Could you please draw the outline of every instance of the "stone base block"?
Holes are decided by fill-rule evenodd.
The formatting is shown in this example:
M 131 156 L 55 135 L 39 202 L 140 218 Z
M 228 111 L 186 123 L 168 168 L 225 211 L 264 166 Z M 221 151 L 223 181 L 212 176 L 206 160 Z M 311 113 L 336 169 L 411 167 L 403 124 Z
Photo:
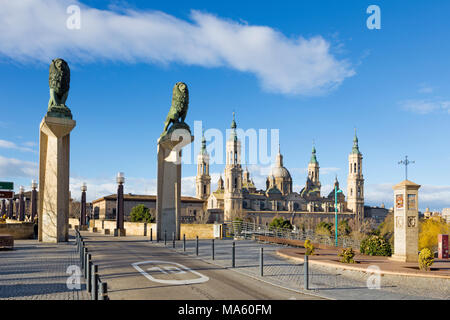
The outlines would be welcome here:
M 102 233 L 106 235 L 109 235 L 110 233 L 110 229 L 103 229 L 103 232 Z
M 124 229 L 114 229 L 114 236 L 117 237 L 122 237 L 126 236 L 126 230 Z
M 418 261 L 418 256 L 411 256 L 403 255 L 399 255 L 393 254 L 389 259 L 389 260 L 397 262 L 408 262 L 417 263 Z

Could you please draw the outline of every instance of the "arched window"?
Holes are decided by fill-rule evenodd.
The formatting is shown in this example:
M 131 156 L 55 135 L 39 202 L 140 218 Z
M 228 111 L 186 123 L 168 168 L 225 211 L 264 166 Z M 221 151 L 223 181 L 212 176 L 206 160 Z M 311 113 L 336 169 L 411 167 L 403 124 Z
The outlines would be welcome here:
M 352 173 L 352 164 L 350 164 L 350 173 Z
M 237 188 L 237 178 L 234 178 L 234 188 Z
M 207 193 L 206 189 L 207 191 L 207 187 L 205 184 L 203 187 L 203 193 L 206 194 Z
M 350 193 L 351 197 L 353 194 L 353 189 L 351 188 Z
M 354 173 L 356 173 L 356 163 L 354 163 Z

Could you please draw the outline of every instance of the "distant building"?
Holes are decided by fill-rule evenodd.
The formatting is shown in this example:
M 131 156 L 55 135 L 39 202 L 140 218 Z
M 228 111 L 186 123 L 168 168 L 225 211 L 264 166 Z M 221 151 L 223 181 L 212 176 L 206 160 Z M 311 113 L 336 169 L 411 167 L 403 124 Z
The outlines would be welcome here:
M 260 190 L 256 188 L 247 168 L 243 170 L 241 162 L 241 144 L 236 132 L 236 122 L 233 114 L 230 136 L 226 143 L 226 163 L 223 177 L 219 178 L 217 190 L 210 192 L 209 159 L 206 149 L 206 141 L 202 138 L 202 149 L 198 157 L 198 165 L 196 181 L 196 192 L 197 198 L 206 200 L 206 210 L 216 217 L 221 217 L 220 222 L 233 220 L 237 216 L 244 216 L 260 222 L 270 220 L 277 215 L 291 217 L 306 216 L 307 212 L 311 218 L 316 215 L 321 217 L 330 216 L 335 213 L 335 196 L 334 189 L 326 196 L 321 195 L 321 184 L 319 178 L 319 164 L 314 145 L 308 167 L 308 173 L 305 185 L 299 192 L 294 192 L 292 178 L 289 171 L 283 164 L 283 156 L 279 149 L 272 169 L 266 180 L 266 190 Z M 362 156 L 358 146 L 358 139 L 355 132 L 353 147 L 348 159 L 349 163 L 348 188 L 349 196 L 347 202 L 343 193 L 338 193 L 337 200 L 338 212 L 347 218 L 357 217 L 360 222 L 364 217 L 364 179 L 362 173 Z M 339 189 L 339 182 L 336 177 L 334 185 Z
M 187 223 L 195 221 L 196 217 L 204 214 L 204 200 L 199 199 L 192 197 L 181 196 L 181 220 L 183 223 Z M 156 216 L 156 195 L 146 195 L 124 194 L 124 210 L 125 220 L 129 220 L 131 211 L 136 206 L 142 204 L 146 207 Z M 113 194 L 97 199 L 92 202 L 95 217 L 101 219 L 105 219 L 107 220 L 116 218 L 116 207 L 117 195 Z
M 446 220 L 447 223 L 450 223 L 450 208 L 444 208 L 442 211 L 442 218 Z
M 385 219 L 388 214 L 389 214 L 390 210 L 385 208 L 383 204 L 382 206 L 378 207 L 379 206 L 364 206 L 364 216 L 368 218 L 373 218 L 375 221 L 377 225 L 381 224 Z

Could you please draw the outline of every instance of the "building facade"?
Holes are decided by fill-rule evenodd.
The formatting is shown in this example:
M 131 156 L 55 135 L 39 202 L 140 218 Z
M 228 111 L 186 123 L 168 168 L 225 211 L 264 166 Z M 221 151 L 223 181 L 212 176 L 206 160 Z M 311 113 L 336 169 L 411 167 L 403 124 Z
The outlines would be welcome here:
M 266 180 L 266 190 L 257 189 L 247 168 L 243 171 L 241 160 L 241 143 L 237 137 L 235 116 L 233 112 L 233 120 L 231 126 L 231 133 L 226 145 L 226 163 L 224 173 L 224 179 L 220 176 L 217 189 L 206 197 L 206 193 L 202 192 L 206 182 L 210 185 L 202 168 L 206 167 L 209 174 L 209 163 L 204 161 L 209 158 L 204 146 L 198 157 L 199 161 L 196 182 L 197 198 L 206 200 L 206 207 L 207 211 L 217 216 L 222 213 L 223 221 L 229 221 L 238 216 L 270 216 L 292 214 L 292 218 L 298 213 L 330 214 L 335 212 L 335 205 L 337 201 L 337 209 L 340 214 L 346 214 L 347 219 L 359 214 L 359 218 L 364 218 L 364 181 L 362 173 L 362 155 L 359 150 L 356 134 L 354 140 L 352 152 L 349 157 L 349 164 L 350 170 L 348 180 L 349 185 L 348 192 L 352 194 L 347 201 L 343 192 L 338 193 L 336 202 L 334 189 L 326 196 L 321 196 L 320 168 L 315 146 L 313 146 L 311 157 L 308 166 L 308 172 L 305 186 L 298 192 L 293 191 L 293 181 L 290 173 L 283 163 L 283 156 L 279 149 L 270 173 Z M 336 176 L 334 187 L 339 191 L 339 182 Z

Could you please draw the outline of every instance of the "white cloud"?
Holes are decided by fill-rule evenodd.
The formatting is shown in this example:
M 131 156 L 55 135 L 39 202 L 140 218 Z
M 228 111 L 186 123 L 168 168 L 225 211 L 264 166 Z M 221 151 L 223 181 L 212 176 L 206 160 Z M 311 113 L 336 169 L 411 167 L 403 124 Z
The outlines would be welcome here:
M 404 110 L 419 114 L 428 114 L 434 112 L 443 112 L 450 113 L 450 101 L 446 100 L 408 100 L 400 102 L 400 107 Z
M 433 88 L 432 87 L 427 85 L 428 84 L 421 84 L 418 91 L 420 93 L 426 94 L 431 93 L 433 92 Z
M 38 175 L 38 165 L 33 162 L 25 161 L 12 158 L 7 158 L 0 155 L 0 176 L 8 178 L 30 178 L 35 179 Z
M 142 11 L 127 9 L 116 11 L 95 9 L 72 0 L 53 1 L 47 0 L 32 0 L 10 1 L 0 1 L 1 8 L 0 15 L 0 55 L 23 63 L 39 61 L 49 63 L 51 59 L 60 56 L 71 62 L 92 63 L 100 60 L 119 61 L 129 63 L 139 62 L 164 64 L 177 63 L 207 67 L 225 67 L 254 74 L 266 90 L 288 94 L 310 95 L 323 93 L 337 87 L 347 78 L 353 76 L 355 72 L 348 61 L 338 59 L 330 53 L 331 44 L 319 35 L 307 39 L 300 36 L 288 37 L 268 26 L 257 26 L 218 17 L 211 14 L 193 10 L 190 15 L 191 21 L 183 20 L 159 11 Z M 66 12 L 67 6 L 76 4 L 81 7 L 81 30 L 71 30 L 65 27 L 69 16 Z
M 32 149 L 31 149 L 29 144 L 28 143 L 28 142 L 24 144 L 26 146 L 24 147 L 20 146 L 10 141 L 2 140 L 0 138 L 0 148 L 12 149 L 27 152 L 36 152 Z

